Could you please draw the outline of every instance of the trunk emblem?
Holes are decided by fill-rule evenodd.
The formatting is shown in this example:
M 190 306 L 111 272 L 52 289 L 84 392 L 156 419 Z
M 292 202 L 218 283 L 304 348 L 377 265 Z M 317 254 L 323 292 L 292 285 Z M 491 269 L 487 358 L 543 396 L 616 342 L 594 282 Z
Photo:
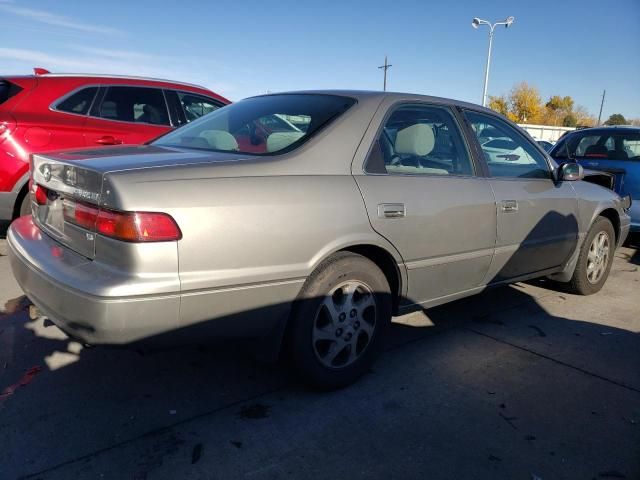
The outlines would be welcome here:
M 42 169 L 42 174 L 44 178 L 45 182 L 49 182 L 51 178 L 52 174 L 51 173 L 51 169 L 50 165 L 46 164 L 48 165 L 44 165 Z

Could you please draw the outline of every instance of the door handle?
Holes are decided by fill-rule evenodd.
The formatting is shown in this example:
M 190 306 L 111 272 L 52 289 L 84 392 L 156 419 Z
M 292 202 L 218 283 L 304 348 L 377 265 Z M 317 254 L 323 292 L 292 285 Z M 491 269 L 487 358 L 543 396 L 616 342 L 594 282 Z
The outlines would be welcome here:
M 509 213 L 518 211 L 518 204 L 516 200 L 503 200 L 501 203 L 501 211 Z
M 109 136 L 104 136 L 97 139 L 95 143 L 102 145 L 118 145 L 123 143 L 122 140 L 108 135 Z
M 378 205 L 378 218 L 400 218 L 406 216 L 406 212 L 405 205 L 401 203 L 384 203 Z

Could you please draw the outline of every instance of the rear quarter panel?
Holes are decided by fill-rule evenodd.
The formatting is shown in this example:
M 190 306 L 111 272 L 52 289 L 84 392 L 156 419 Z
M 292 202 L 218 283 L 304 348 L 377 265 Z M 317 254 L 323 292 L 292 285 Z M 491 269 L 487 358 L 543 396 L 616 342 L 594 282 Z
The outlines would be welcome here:
M 367 244 L 379 246 L 389 251 L 400 264 L 401 258 L 390 244 L 371 229 L 361 195 L 352 175 L 281 175 L 253 177 L 194 178 L 169 181 L 151 181 L 142 170 L 121 176 L 128 186 L 120 184 L 116 175 L 111 174 L 107 184 L 123 193 L 118 194 L 118 202 L 130 210 L 160 210 L 172 215 L 184 235 L 178 243 L 179 271 L 182 298 L 180 315 L 182 326 L 187 327 L 214 317 L 221 319 L 215 327 L 216 335 L 256 335 L 275 327 L 273 322 L 285 315 L 302 287 L 306 278 L 322 260 L 334 252 L 352 245 Z

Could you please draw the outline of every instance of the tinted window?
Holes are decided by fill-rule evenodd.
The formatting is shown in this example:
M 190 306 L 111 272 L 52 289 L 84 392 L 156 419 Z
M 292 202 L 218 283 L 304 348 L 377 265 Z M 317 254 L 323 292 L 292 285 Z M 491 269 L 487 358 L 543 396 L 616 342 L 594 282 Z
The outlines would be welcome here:
M 421 175 L 471 175 L 473 170 L 468 153 L 454 119 L 450 112 L 445 108 L 428 106 L 412 106 L 402 106 L 394 111 L 385 124 L 369 155 L 365 169 L 370 173 L 379 173 Z
M 169 125 L 167 110 L 163 94 L 161 90 L 152 88 L 130 87 L 108 87 L 98 110 L 98 116 L 105 119 L 142 123 L 157 125 Z
M 562 138 L 552 152 L 553 156 L 558 159 L 575 158 L 598 159 L 627 160 L 640 160 L 640 131 L 631 129 L 628 131 L 612 130 L 580 132 L 568 135 Z
M 499 119 L 488 115 L 467 111 L 465 114 L 470 122 L 474 131 L 480 142 L 491 176 L 498 177 L 545 178 L 550 178 L 550 172 L 546 159 L 542 153 L 517 130 Z M 484 135 L 488 128 L 497 138 L 487 141 Z
M 2 104 L 22 90 L 22 88 L 16 85 L 4 80 L 0 80 L 0 104 Z
M 187 123 L 198 118 L 219 108 L 220 108 L 220 105 L 209 98 L 202 96 L 185 92 L 177 92 L 179 100 L 181 104 L 186 117 Z
M 60 111 L 79 114 L 83 115 L 87 113 L 99 88 L 97 87 L 90 87 L 79 90 L 57 104 L 55 108 Z
M 217 110 L 158 139 L 154 144 L 218 151 L 228 151 L 259 154 L 270 154 L 292 150 L 303 143 L 316 132 L 345 111 L 355 103 L 355 99 L 330 95 L 296 94 L 285 94 L 249 98 Z M 272 131 L 264 126 L 273 122 L 281 125 L 280 121 L 289 116 L 308 118 L 308 128 L 304 131 L 293 127 L 286 130 Z

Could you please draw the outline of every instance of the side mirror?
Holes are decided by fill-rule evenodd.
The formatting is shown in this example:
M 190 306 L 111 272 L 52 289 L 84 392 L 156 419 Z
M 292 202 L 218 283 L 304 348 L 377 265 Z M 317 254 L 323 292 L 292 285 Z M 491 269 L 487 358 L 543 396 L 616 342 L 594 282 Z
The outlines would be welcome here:
M 558 176 L 559 181 L 573 181 L 582 180 L 584 177 L 584 172 L 582 167 L 580 164 L 573 162 L 567 162 L 569 163 L 564 163 L 559 167 Z

